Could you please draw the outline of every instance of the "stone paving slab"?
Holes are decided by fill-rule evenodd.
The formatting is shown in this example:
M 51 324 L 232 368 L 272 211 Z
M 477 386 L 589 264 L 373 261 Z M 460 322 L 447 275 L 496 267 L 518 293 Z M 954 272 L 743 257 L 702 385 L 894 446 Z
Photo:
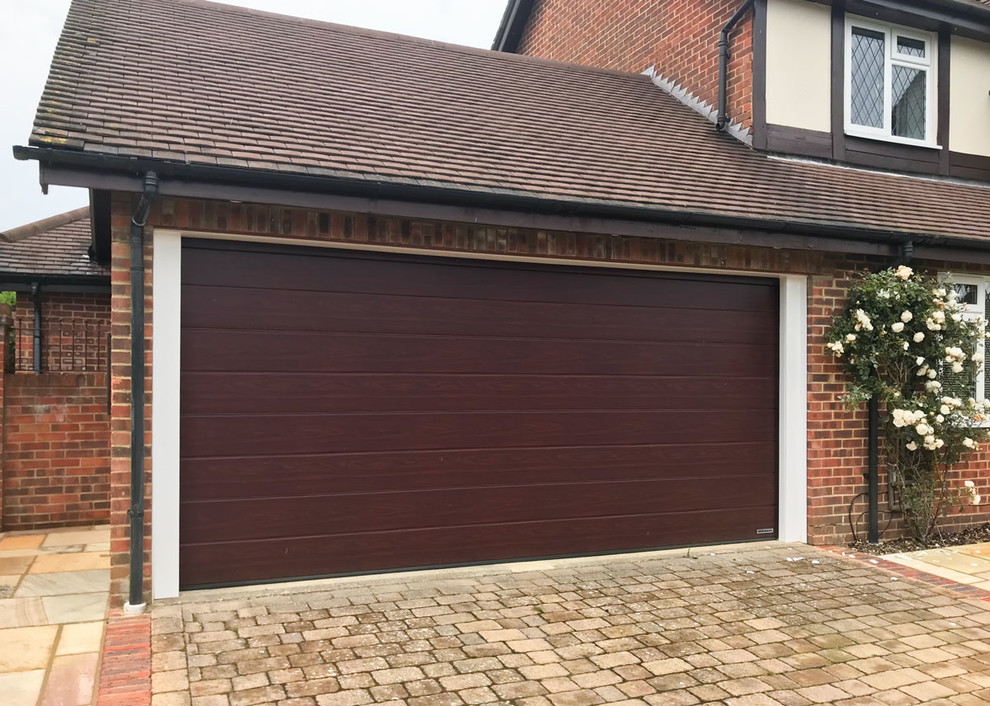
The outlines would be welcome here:
M 920 571 L 928 573 L 957 583 L 971 586 L 984 591 L 990 596 L 990 543 L 930 549 L 884 555 L 883 559 Z
M 93 701 L 109 593 L 109 528 L 104 526 L 81 529 L 1 533 L 0 538 L 0 705 L 5 706 L 89 706 Z
M 360 706 L 375 703 L 445 706 L 507 703 L 522 706 L 588 706 L 601 703 L 672 704 L 724 703 L 733 706 L 836 704 L 990 704 L 990 606 L 813 547 L 775 543 L 539 564 L 517 565 L 188 594 L 176 602 L 155 604 L 152 625 L 152 706 Z

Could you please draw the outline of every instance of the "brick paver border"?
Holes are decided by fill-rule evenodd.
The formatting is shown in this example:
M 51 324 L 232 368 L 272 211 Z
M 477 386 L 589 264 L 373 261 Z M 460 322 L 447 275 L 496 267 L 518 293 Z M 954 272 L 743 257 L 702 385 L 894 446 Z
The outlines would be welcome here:
M 96 706 L 150 706 L 151 700 L 151 615 L 127 616 L 117 609 L 109 614 L 105 637 Z
M 862 563 L 867 563 L 877 568 L 908 578 L 923 582 L 928 584 L 942 587 L 972 599 L 990 602 L 990 591 L 984 590 L 971 585 L 962 584 L 955 581 L 884 559 L 882 556 L 877 556 L 854 551 L 847 547 L 835 546 L 823 546 L 819 549 Z

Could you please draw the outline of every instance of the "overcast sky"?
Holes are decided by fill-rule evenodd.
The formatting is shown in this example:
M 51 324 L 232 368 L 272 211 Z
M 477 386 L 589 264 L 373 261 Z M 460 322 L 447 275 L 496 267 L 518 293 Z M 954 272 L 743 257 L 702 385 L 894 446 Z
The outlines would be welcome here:
M 88 204 L 86 190 L 52 187 L 47 197 L 40 192 L 37 162 L 18 162 L 12 157 L 11 146 L 26 144 L 53 53 L 70 1 L 66 0 L 0 0 L 0 138 L 0 231 Z M 227 0 L 231 4 L 315 19 L 413 35 L 485 48 L 490 46 L 507 0 Z

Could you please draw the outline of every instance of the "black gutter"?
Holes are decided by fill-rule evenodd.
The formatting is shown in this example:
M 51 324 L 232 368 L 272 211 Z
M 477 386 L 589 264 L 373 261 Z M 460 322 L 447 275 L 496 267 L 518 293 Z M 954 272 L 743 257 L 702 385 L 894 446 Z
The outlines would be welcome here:
M 304 193 L 341 195 L 432 204 L 489 208 L 518 212 L 624 220 L 643 223 L 667 223 L 672 225 L 722 227 L 796 235 L 817 236 L 843 241 L 865 240 L 897 246 L 908 240 L 923 244 L 939 245 L 990 251 L 990 240 L 871 228 L 843 222 L 826 222 L 814 223 L 777 219 L 757 218 L 639 206 L 591 200 L 567 200 L 526 195 L 505 191 L 482 191 L 426 184 L 419 179 L 401 183 L 334 175 L 288 174 L 280 171 L 193 164 L 163 160 L 123 157 L 46 148 L 15 146 L 12 151 L 17 160 L 37 160 L 43 165 L 76 167 L 94 171 L 93 180 L 112 180 L 116 174 L 121 183 L 112 185 L 113 190 L 129 190 L 122 185 L 140 184 L 134 177 L 152 171 L 168 181 L 269 188 Z
M 60 275 L 42 275 L 29 273 L 5 272 L 0 272 L 0 288 L 15 284 L 22 285 L 40 284 L 50 291 L 54 287 L 62 286 L 91 287 L 93 291 L 103 290 L 109 292 L 110 282 L 110 275 L 88 276 Z
M 735 26 L 749 9 L 753 7 L 755 0 L 746 0 L 728 21 L 722 29 L 718 43 L 719 65 L 718 88 L 718 107 L 716 129 L 721 132 L 725 130 L 727 123 L 727 83 L 728 65 L 730 56 L 729 47 L 729 35 Z
M 156 172 L 150 171 L 145 175 L 143 192 L 131 218 L 129 243 L 131 320 L 130 324 L 131 454 L 131 504 L 128 514 L 130 521 L 130 565 L 129 598 L 125 611 L 132 613 L 143 612 L 145 606 L 143 585 L 144 533 L 145 400 L 144 291 L 144 243 L 145 225 L 152 205 L 158 193 L 158 178 Z
M 33 367 L 35 375 L 42 373 L 42 346 L 43 342 L 42 333 L 42 311 L 41 284 L 35 281 L 31 283 L 31 295 L 33 306 Z

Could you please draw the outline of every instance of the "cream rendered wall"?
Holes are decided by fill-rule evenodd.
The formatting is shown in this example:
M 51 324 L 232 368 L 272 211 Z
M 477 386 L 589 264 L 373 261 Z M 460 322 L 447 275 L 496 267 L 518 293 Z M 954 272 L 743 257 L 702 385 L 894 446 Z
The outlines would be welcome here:
M 826 132 L 831 131 L 830 96 L 831 74 L 831 23 L 829 6 L 802 0 L 767 0 L 766 58 L 766 123 Z
M 953 36 L 951 43 L 950 72 L 950 86 L 949 147 L 952 151 L 985 156 L 990 156 L 990 44 Z

